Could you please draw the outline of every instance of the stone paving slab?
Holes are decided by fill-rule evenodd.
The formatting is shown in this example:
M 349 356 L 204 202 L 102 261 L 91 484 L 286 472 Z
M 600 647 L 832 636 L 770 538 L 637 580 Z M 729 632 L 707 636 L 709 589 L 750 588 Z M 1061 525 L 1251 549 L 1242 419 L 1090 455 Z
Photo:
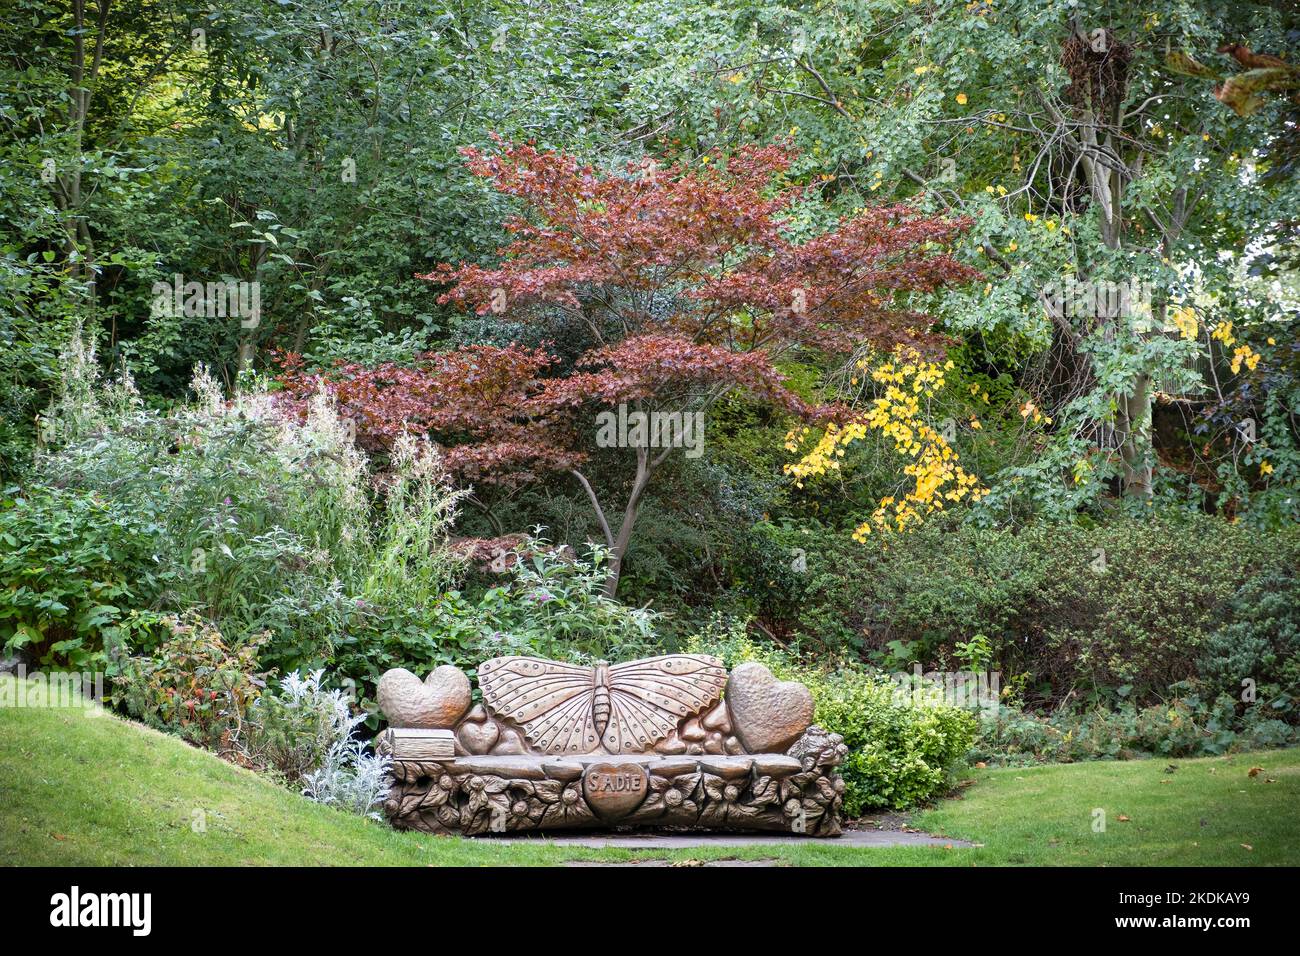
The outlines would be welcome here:
M 696 848 L 718 848 L 764 846 L 817 845 L 832 847 L 858 847 L 937 846 L 970 847 L 975 844 L 920 832 L 897 830 L 855 829 L 845 830 L 839 838 L 800 837 L 795 835 L 771 834 L 700 833 L 696 832 L 670 833 L 591 833 L 569 836 L 501 837 L 485 836 L 474 838 L 507 844 L 537 842 L 566 847 L 669 850 Z

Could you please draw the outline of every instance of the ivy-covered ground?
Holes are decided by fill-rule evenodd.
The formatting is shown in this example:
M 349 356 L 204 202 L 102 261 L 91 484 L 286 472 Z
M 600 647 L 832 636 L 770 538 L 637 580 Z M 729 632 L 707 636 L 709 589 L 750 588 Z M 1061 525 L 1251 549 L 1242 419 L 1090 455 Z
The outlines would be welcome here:
M 1103 762 L 1020 769 L 976 770 L 957 794 L 911 819 L 912 826 L 981 844 L 975 848 L 911 847 L 864 849 L 827 844 L 657 851 L 596 850 L 539 844 L 513 845 L 394 832 L 384 826 L 316 804 L 179 740 L 102 712 L 91 718 L 81 709 L 34 707 L 0 707 L 0 865 L 557 865 L 572 861 L 759 859 L 782 865 L 1297 865 L 1300 853 L 1300 748 L 1196 760 Z

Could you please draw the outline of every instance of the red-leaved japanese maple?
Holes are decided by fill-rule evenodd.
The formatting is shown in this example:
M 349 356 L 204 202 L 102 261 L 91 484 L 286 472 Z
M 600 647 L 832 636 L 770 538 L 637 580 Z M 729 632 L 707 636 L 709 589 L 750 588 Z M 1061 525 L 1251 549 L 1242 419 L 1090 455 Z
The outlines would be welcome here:
M 617 526 L 602 499 L 616 490 L 605 480 L 599 492 L 589 477 L 598 412 L 625 406 L 631 412 L 699 413 L 735 389 L 806 419 L 830 416 L 834 410 L 811 406 L 787 388 L 774 362 L 793 350 L 846 355 L 868 344 L 886 350 L 905 343 L 925 350 L 939 345 L 930 316 L 906 308 L 904 296 L 970 280 L 978 274 L 948 253 L 946 244 L 969 222 L 926 215 L 907 205 L 866 209 L 810 239 L 795 241 L 789 219 L 799 204 L 816 200 L 784 180 L 792 158 L 785 146 L 753 147 L 664 166 L 642 161 L 613 172 L 596 170 L 565 154 L 501 142 L 497 153 L 463 150 L 472 171 L 518 202 L 519 214 L 505 225 L 512 237 L 494 266 L 444 264 L 423 278 L 448 286 L 439 299 L 484 316 L 580 336 L 588 349 L 567 366 L 543 350 L 479 347 L 429 355 L 416 368 L 342 369 L 325 378 L 343 406 L 358 410 L 360 432 L 379 442 L 408 427 L 429 431 L 448 448 L 448 466 L 469 481 L 519 483 L 546 471 L 569 471 L 583 487 L 610 552 L 607 593 L 613 595 L 647 487 L 673 447 L 629 447 L 636 469 L 626 481 Z

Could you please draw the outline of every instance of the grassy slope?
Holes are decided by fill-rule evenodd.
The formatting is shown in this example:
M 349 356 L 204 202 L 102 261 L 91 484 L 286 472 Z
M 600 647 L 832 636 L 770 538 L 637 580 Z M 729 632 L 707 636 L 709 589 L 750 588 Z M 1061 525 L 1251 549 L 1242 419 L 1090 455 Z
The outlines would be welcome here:
M 364 864 L 479 865 L 559 863 L 571 859 L 774 857 L 792 864 L 916 865 L 1101 864 L 1227 865 L 1300 863 L 1300 749 L 1175 763 L 1147 761 L 979 771 L 962 795 L 916 817 L 916 826 L 985 844 L 975 849 L 909 848 L 861 850 L 827 844 L 665 852 L 573 849 L 540 844 L 523 846 L 395 833 L 383 826 L 321 807 L 167 736 L 104 714 L 90 719 L 82 710 L 4 707 L 0 709 L 0 863 L 104 865 Z M 1106 810 L 1106 832 L 1093 833 L 1093 810 Z M 206 832 L 195 832 L 196 810 L 206 819 Z M 1252 779 L 1250 767 L 1265 768 Z

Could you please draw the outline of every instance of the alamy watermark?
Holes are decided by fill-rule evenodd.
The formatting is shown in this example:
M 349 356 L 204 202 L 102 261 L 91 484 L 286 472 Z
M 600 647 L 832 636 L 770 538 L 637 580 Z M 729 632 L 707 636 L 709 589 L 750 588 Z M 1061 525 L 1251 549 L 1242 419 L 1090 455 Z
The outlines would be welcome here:
M 1044 298 L 1054 312 L 1064 317 L 1079 319 L 1124 317 L 1150 314 L 1153 300 L 1153 287 L 1151 281 L 1132 278 L 1126 281 L 1098 280 L 1079 280 L 1068 276 L 1064 281 L 1050 283 L 1043 288 Z
M 249 329 L 256 328 L 260 322 L 261 308 L 260 281 L 225 280 L 204 282 L 194 281 L 185 282 L 183 274 L 176 273 L 171 284 L 161 281 L 153 283 L 151 312 L 155 316 L 226 318 L 238 317 L 242 328 Z
M 890 679 L 895 684 L 893 698 L 895 705 L 902 707 L 927 707 L 950 706 L 966 710 L 977 710 L 996 715 L 1001 695 L 1000 671 L 933 671 L 923 672 L 920 664 L 914 664 L 912 670 L 891 674 Z
M 53 894 L 50 899 L 51 911 L 49 919 L 51 926 L 58 928 L 71 928 L 86 927 L 97 928 L 114 927 L 129 928 L 136 937 L 148 936 L 151 931 L 152 894 L 147 892 L 115 893 L 82 892 L 78 885 L 72 885 L 69 892 Z
M 29 674 L 25 664 L 19 663 L 12 673 L 16 680 L 0 681 L 0 708 L 81 708 L 86 710 L 89 716 L 97 716 L 100 712 L 96 702 L 104 698 L 105 681 L 103 672 L 41 671 Z
M 687 458 L 697 458 L 703 453 L 704 412 L 629 411 L 625 403 L 619 405 L 617 411 L 609 410 L 600 412 L 596 417 L 597 430 L 596 443 L 599 448 L 683 448 Z

